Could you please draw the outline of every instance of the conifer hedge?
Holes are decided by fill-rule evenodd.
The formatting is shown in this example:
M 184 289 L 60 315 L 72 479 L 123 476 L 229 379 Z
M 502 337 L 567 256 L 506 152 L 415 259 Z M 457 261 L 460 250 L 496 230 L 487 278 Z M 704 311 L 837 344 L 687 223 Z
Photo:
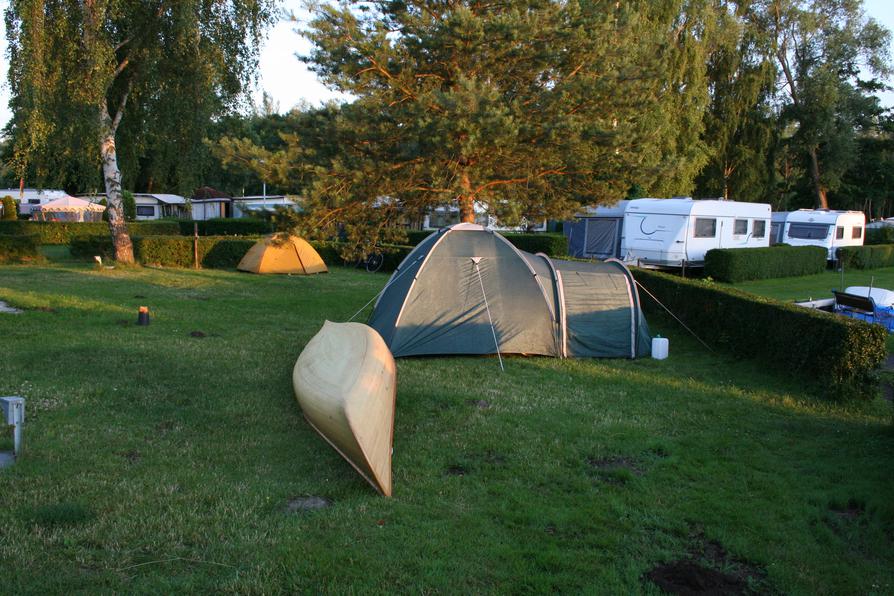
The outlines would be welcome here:
M 813 246 L 777 246 L 762 248 L 712 249 L 706 253 L 704 269 L 706 275 L 716 280 L 731 283 L 752 280 L 799 276 L 815 274 L 825 271 L 827 264 L 827 252 L 825 248 Z
M 835 397 L 873 397 L 877 390 L 876 370 L 887 356 L 886 344 L 887 332 L 884 327 L 829 313 L 800 307 L 717 285 L 703 280 L 691 280 L 649 270 L 633 269 L 635 279 L 659 300 L 709 345 L 742 358 L 757 360 L 781 372 L 796 376 L 821 393 Z M 646 293 L 640 291 L 641 302 L 648 312 L 662 311 Z

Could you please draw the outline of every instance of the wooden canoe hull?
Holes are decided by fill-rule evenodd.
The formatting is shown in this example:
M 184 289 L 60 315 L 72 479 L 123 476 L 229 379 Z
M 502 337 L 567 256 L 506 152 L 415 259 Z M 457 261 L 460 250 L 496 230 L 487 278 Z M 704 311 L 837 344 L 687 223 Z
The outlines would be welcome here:
M 296 397 L 309 424 L 378 491 L 386 497 L 392 493 L 392 475 L 391 470 L 394 412 L 396 393 L 396 368 L 393 356 L 379 334 L 373 329 L 361 323 L 334 323 L 326 321 L 323 327 L 310 341 L 299 356 L 293 371 L 293 385 Z

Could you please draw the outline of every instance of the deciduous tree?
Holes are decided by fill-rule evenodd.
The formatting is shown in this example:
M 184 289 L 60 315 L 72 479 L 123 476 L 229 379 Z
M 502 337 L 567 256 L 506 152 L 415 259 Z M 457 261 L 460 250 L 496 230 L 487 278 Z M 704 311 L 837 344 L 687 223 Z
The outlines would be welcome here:
M 128 263 L 134 259 L 122 212 L 122 175 L 118 156 L 126 156 L 136 169 L 136 160 L 146 159 L 160 176 L 189 176 L 211 118 L 236 105 L 256 69 L 258 50 L 265 26 L 274 19 L 275 0 L 10 0 L 6 15 L 10 62 L 9 76 L 13 121 L 10 130 L 15 140 L 15 161 L 20 174 L 31 164 L 45 172 L 64 159 L 80 161 L 79 172 L 100 165 L 109 206 L 109 224 L 117 259 Z

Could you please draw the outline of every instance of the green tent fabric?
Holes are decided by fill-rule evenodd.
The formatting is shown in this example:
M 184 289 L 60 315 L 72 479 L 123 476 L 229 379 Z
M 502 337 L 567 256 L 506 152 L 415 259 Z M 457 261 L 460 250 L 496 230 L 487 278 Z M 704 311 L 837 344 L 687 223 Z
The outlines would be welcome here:
M 561 357 L 638 357 L 650 354 L 649 329 L 640 309 L 638 294 L 630 271 L 619 261 L 593 262 L 554 261 L 543 254 L 534 255 L 519 250 L 501 235 L 474 224 L 458 224 L 429 235 L 403 260 L 380 295 L 368 323 L 379 332 L 395 357 L 458 354 L 525 354 Z

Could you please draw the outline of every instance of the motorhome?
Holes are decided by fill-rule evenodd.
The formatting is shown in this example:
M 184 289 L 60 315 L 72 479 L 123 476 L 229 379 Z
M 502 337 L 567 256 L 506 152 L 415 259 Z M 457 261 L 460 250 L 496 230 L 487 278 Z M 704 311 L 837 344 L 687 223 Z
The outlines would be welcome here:
M 846 246 L 863 246 L 865 231 L 865 214 L 860 211 L 845 211 L 802 209 L 797 211 L 773 213 L 774 225 L 778 226 L 773 241 L 796 246 L 820 246 L 826 248 L 829 260 L 834 260 L 838 248 Z

